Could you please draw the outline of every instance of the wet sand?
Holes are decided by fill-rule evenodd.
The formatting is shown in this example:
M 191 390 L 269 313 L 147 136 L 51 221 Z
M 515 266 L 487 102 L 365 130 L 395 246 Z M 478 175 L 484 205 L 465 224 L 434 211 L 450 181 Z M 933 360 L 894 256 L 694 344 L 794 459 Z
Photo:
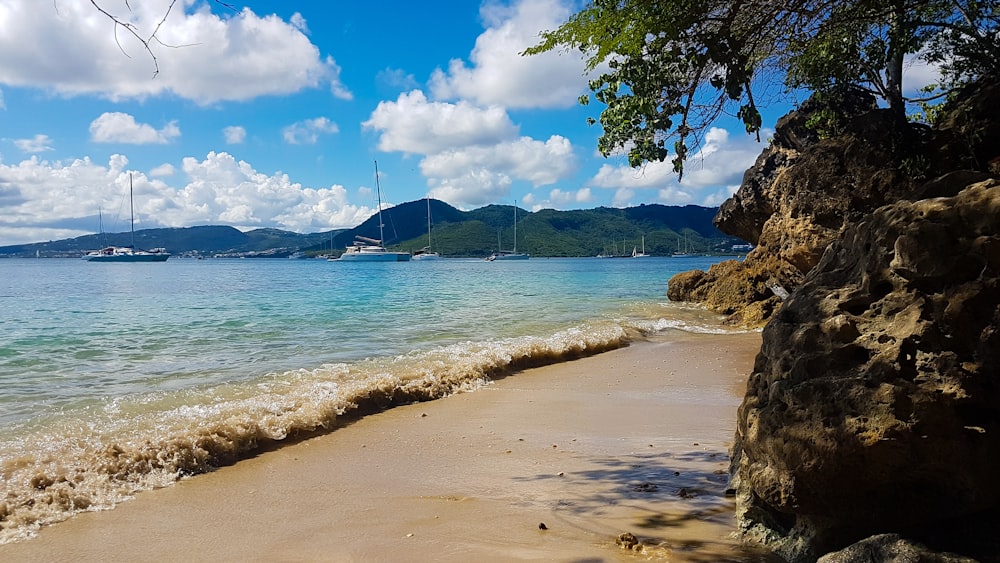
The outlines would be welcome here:
M 42 530 L 35 539 L 0 547 L 3 561 L 552 561 L 746 561 L 758 558 L 734 541 L 733 502 L 723 495 L 736 411 L 760 341 L 760 334 L 698 335 L 675 333 L 661 341 L 640 343 L 597 356 L 526 371 L 501 379 L 481 390 L 427 403 L 400 407 L 368 417 L 340 429 L 159 490 L 144 493 L 110 511 L 83 514 Z M 635 535 L 645 546 L 642 553 L 621 549 L 614 540 L 624 531 Z

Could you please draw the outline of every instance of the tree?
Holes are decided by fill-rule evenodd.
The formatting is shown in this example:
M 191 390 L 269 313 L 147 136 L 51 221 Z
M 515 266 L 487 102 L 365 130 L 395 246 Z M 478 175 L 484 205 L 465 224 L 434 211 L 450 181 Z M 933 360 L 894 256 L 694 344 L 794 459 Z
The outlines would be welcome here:
M 593 0 L 588 5 L 556 30 L 541 33 L 542 42 L 524 51 L 527 56 L 561 48 L 582 51 L 588 71 L 601 71 L 589 84 L 594 99 L 605 105 L 598 119 L 604 130 L 597 147 L 606 156 L 625 150 L 631 166 L 667 159 L 667 142 L 673 140 L 673 168 L 681 176 L 690 145 L 697 146 L 704 131 L 725 113 L 732 112 L 749 133 L 759 136 L 762 121 L 756 95 L 777 85 L 821 92 L 848 84 L 874 93 L 902 118 L 906 118 L 902 79 L 907 54 L 942 66 L 947 87 L 997 71 L 1000 50 L 997 0 Z M 590 101 L 589 94 L 579 99 L 586 106 Z

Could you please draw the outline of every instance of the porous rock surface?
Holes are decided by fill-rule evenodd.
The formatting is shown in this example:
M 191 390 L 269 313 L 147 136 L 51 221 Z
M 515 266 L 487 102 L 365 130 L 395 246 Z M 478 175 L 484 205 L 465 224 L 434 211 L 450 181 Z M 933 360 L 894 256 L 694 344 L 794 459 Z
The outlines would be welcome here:
M 1000 365 L 1000 181 L 982 174 L 956 173 L 927 184 L 921 192 L 942 197 L 894 203 L 847 227 L 766 326 L 745 399 L 740 408 L 732 463 L 739 523 L 747 538 L 766 544 L 789 561 L 808 561 L 876 534 L 895 531 L 934 549 L 987 559 L 1000 553 Z
M 1000 173 L 1000 86 L 994 83 L 970 85 L 950 105 L 936 128 L 898 122 L 888 110 L 877 109 L 874 99 L 862 93 L 845 90 L 822 100 L 810 100 L 778 121 L 771 142 L 744 176 L 739 190 L 721 206 L 714 223 L 722 231 L 756 245 L 744 260 L 718 265 L 707 272 L 681 273 L 669 281 L 668 296 L 671 300 L 701 302 L 711 309 L 729 316 L 729 324 L 761 327 L 781 305 L 781 298 L 768 288 L 778 286 L 790 291 L 802 283 L 805 275 L 817 264 L 825 249 L 840 237 L 844 229 L 877 208 L 903 199 L 926 198 L 915 189 L 929 179 L 962 169 Z M 810 120 L 825 114 L 835 115 L 824 122 L 822 138 Z

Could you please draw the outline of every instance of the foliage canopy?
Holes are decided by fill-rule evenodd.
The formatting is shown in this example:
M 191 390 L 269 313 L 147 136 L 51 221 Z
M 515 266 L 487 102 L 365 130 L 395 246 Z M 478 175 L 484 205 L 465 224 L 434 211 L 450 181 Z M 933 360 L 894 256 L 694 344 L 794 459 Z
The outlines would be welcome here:
M 555 30 L 542 32 L 540 43 L 524 51 L 527 56 L 557 49 L 580 50 L 585 58 L 587 71 L 598 75 L 588 84 L 595 100 L 605 105 L 598 120 L 604 130 L 597 147 L 605 156 L 624 151 L 633 167 L 667 158 L 672 140 L 674 170 L 680 175 L 689 150 L 698 145 L 703 132 L 725 113 L 732 113 L 750 134 L 758 134 L 763 123 L 756 94 L 781 86 L 823 93 L 837 87 L 850 86 L 873 92 L 904 120 L 906 99 L 903 95 L 902 80 L 906 60 L 919 60 L 939 67 L 944 91 L 981 76 L 1000 74 L 1000 0 L 589 0 L 588 5 Z M 579 103 L 588 105 L 592 96 L 584 94 Z

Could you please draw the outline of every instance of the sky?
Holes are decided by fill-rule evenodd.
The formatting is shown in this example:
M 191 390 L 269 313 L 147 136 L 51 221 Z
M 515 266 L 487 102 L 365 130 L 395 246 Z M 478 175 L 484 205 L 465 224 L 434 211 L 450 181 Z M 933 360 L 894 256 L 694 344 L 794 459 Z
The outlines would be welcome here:
M 307 233 L 357 226 L 377 209 L 374 169 L 377 160 L 383 202 L 391 205 L 433 196 L 465 211 L 498 202 L 530 209 L 583 209 L 650 204 L 717 206 L 737 189 L 743 174 L 759 154 L 774 123 L 789 107 L 764 107 L 763 144 L 745 133 L 735 118 L 724 119 L 706 133 L 679 183 L 669 161 L 632 169 L 621 154 L 605 158 L 596 151 L 600 129 L 585 122 L 600 111 L 598 103 L 583 108 L 576 100 L 588 91 L 583 61 L 577 53 L 553 52 L 527 58 L 518 54 L 582 7 L 580 0 L 464 0 L 356 2 L 313 2 L 177 0 L 167 17 L 170 0 L 97 0 L 97 6 L 127 22 L 144 38 L 158 30 L 149 50 L 87 0 L 0 0 L 0 246 L 63 239 L 99 231 L 128 231 L 128 186 L 132 178 L 136 228 L 228 225 L 244 230 L 267 227 Z

